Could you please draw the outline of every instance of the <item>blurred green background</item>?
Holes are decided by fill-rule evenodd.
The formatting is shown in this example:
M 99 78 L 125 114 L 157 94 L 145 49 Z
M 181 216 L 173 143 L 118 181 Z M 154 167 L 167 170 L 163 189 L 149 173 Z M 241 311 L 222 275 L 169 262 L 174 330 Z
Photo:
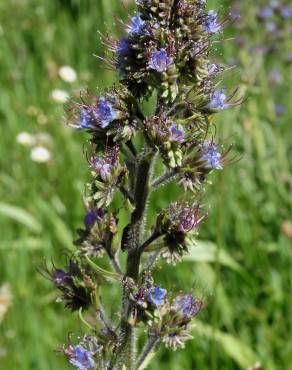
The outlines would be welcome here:
M 262 5 L 267 5 L 269 1 L 209 1 L 208 6 L 218 8 L 222 17 L 232 11 L 232 15 L 241 14 L 226 30 L 227 41 L 216 46 L 214 53 L 220 62 L 239 67 L 226 73 L 225 86 L 239 86 L 246 99 L 241 106 L 216 116 L 218 137 L 235 143 L 235 151 L 241 159 L 238 163 L 214 174 L 205 201 L 210 208 L 210 217 L 200 231 L 199 242 L 190 259 L 175 268 L 167 267 L 159 272 L 157 279 L 165 286 L 187 289 L 194 285 L 214 296 L 199 318 L 193 332 L 194 340 L 187 343 L 186 349 L 174 353 L 161 349 L 150 369 L 195 370 L 247 369 L 259 362 L 266 369 L 292 370 L 291 258 L 292 224 L 292 169 L 292 54 L 292 18 L 276 20 L 279 33 L 269 32 L 271 20 L 260 22 L 256 15 Z M 88 170 L 81 148 L 87 137 L 64 125 L 64 108 L 62 101 L 88 87 L 93 91 L 111 85 L 118 76 L 104 68 L 92 54 L 102 54 L 103 50 L 97 31 L 114 36 L 121 36 L 121 27 L 115 18 L 127 19 L 127 12 L 133 8 L 133 1 L 105 0 L 1 0 L 0 6 L 0 254 L 0 368 L 14 370 L 46 370 L 71 368 L 61 356 L 53 350 L 65 341 L 69 332 L 82 333 L 86 330 L 75 315 L 65 311 L 56 301 L 57 294 L 52 285 L 38 274 L 35 267 L 45 260 L 62 261 L 65 248 L 70 247 L 83 218 L 82 193 Z M 153 196 L 151 214 L 171 200 L 178 190 L 169 185 Z M 70 65 L 77 72 L 77 80 L 69 84 L 60 77 L 59 67 Z

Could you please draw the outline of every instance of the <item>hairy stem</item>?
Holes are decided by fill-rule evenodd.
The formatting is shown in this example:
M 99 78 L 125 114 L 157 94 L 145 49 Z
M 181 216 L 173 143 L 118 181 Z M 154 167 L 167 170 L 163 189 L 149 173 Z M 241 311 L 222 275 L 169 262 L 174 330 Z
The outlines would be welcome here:
M 150 338 L 148 342 L 143 349 L 141 354 L 138 359 L 136 365 L 135 370 L 139 370 L 145 363 L 146 362 L 148 357 L 158 343 L 159 339 L 157 336 L 153 336 L 155 337 Z
M 145 267 L 145 270 L 149 270 L 152 269 L 161 253 L 161 252 L 160 248 L 159 250 L 154 252 L 154 253 L 151 254 Z
M 141 253 L 154 241 L 161 236 L 161 232 L 160 234 L 156 229 L 151 236 L 139 247 L 139 249 Z
M 107 251 L 110 261 L 115 271 L 120 274 L 123 275 L 122 268 L 121 270 L 120 262 L 116 253 L 112 253 L 111 251 Z
M 157 189 L 160 186 L 164 184 L 172 178 L 177 175 L 177 171 L 174 169 L 167 171 L 166 173 L 154 180 L 151 184 L 151 189 L 152 191 Z
M 149 194 L 149 185 L 154 152 L 150 151 L 143 154 L 141 159 L 138 161 L 136 171 L 136 177 L 134 193 L 135 209 L 132 214 L 128 232 L 128 243 L 127 247 L 128 253 L 127 259 L 126 276 L 136 281 L 138 281 L 140 260 L 142 252 L 139 247 L 141 242 L 145 214 L 148 196 Z M 129 322 L 129 318 L 132 308 L 132 304 L 129 298 L 128 290 L 124 287 L 123 300 L 123 308 L 120 331 L 119 346 L 117 353 L 117 363 L 116 370 L 121 370 L 125 364 L 127 370 L 135 370 L 135 355 L 136 351 L 134 330 Z

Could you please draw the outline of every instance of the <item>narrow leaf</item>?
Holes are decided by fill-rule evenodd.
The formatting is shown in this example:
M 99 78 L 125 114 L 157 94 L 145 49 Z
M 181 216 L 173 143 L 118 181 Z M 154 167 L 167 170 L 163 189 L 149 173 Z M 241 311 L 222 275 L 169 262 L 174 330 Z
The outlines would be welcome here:
M 17 222 L 22 224 L 34 232 L 39 233 L 43 230 L 41 225 L 30 213 L 23 209 L 19 207 L 6 203 L 0 203 L 0 214 L 1 214 Z
M 218 246 L 214 243 L 209 241 L 196 240 L 191 240 L 189 243 L 189 249 L 190 253 L 184 257 L 184 261 L 191 262 L 206 262 L 210 263 L 218 261 L 222 265 L 230 268 L 235 271 L 239 272 L 243 272 L 243 270 L 239 264 L 223 249 L 218 250 Z
M 193 331 L 198 334 L 209 339 L 215 339 L 217 343 L 221 345 L 222 348 L 228 356 L 234 360 L 241 368 L 246 369 L 254 365 L 259 360 L 259 356 L 246 344 L 236 337 L 232 335 L 215 329 L 215 330 L 210 326 L 203 323 L 197 320 L 193 327 Z

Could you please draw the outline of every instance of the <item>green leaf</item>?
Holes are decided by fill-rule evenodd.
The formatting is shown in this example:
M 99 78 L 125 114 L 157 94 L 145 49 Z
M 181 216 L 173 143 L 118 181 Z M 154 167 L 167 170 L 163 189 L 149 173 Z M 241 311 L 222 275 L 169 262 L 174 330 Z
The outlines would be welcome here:
M 215 330 L 210 326 L 203 323 L 197 320 L 195 325 L 194 323 L 193 330 L 195 333 L 212 340 L 213 339 L 220 345 L 227 355 L 235 361 L 241 368 L 246 369 L 254 365 L 258 361 L 260 360 L 259 356 L 246 344 L 236 337 L 232 335 L 215 329 Z
M 51 235 L 54 235 L 61 245 L 68 249 L 72 249 L 73 248 L 72 244 L 73 236 L 71 231 L 65 223 L 62 218 L 51 205 L 51 204 L 44 201 L 39 198 L 35 203 L 39 211 L 44 218 L 50 226 L 52 228 Z
M 210 241 L 195 240 L 191 240 L 189 244 L 189 254 L 184 257 L 184 261 L 191 262 L 206 262 L 210 263 L 214 262 L 218 262 L 224 266 L 228 267 L 233 270 L 239 272 L 243 272 L 242 268 L 226 251 L 222 249 L 218 249 L 218 246 L 214 243 Z
M 49 241 L 45 239 L 28 237 L 29 238 L 22 238 L 14 240 L 8 240 L 0 241 L 0 250 L 16 250 L 20 249 L 24 250 L 33 251 L 37 250 L 46 249 L 50 247 Z
M 39 233 L 42 231 L 42 226 L 30 213 L 25 210 L 21 208 L 7 203 L 2 203 L 1 201 L 0 206 L 0 214 L 1 214 L 25 226 L 29 229 L 34 232 Z

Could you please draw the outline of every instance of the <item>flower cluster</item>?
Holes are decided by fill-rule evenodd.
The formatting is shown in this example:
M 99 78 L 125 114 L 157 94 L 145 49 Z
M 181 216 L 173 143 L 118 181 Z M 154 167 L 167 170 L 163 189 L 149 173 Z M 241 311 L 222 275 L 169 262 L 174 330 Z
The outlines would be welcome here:
M 70 260 L 67 269 L 46 269 L 46 274 L 61 292 L 65 306 L 79 311 L 81 321 L 93 330 L 76 345 L 70 343 L 63 351 L 70 363 L 78 369 L 125 370 L 145 368 L 148 356 L 162 343 L 172 349 L 184 346 L 184 342 L 192 337 L 190 333 L 192 322 L 205 304 L 195 293 L 172 292 L 154 282 L 153 271 L 159 261 L 175 264 L 187 254 L 200 225 L 206 217 L 201 201 L 209 174 L 214 170 L 221 170 L 232 161 L 228 157 L 231 147 L 215 142 L 212 115 L 240 103 L 241 99 L 235 98 L 235 91 L 229 95 L 218 83 L 225 67 L 210 61 L 210 54 L 214 38 L 220 41 L 225 21 L 213 10 L 207 11 L 205 0 L 136 0 L 137 12 L 125 25 L 125 36 L 119 40 L 105 40 L 109 48 L 107 62 L 118 71 L 121 82 L 101 95 L 94 97 L 88 93 L 82 96 L 80 102 L 72 102 L 68 110 L 70 125 L 88 134 L 86 155 L 91 174 L 84 195 L 86 210 L 83 228 L 78 230 L 79 238 L 74 242 L 77 247 Z M 173 180 L 185 190 L 180 200 L 174 199 L 168 207 L 161 209 L 152 224 L 153 230 L 145 229 L 145 222 L 150 194 L 163 185 Z M 107 281 L 121 285 L 120 311 L 118 315 L 108 315 L 101 292 L 101 284 Z M 137 359 L 134 336 L 135 327 L 144 325 L 147 343 Z M 150 114 L 146 116 L 143 102 L 157 100 Z M 120 211 L 128 214 L 120 219 Z M 81 315 L 86 308 L 87 314 L 86 318 Z M 125 255 L 125 259 L 118 258 L 121 253 Z M 187 196 L 186 190 L 192 190 Z
M 157 220 L 157 228 L 163 236 L 165 247 L 161 255 L 166 259 L 168 263 L 176 264 L 177 261 L 180 261 L 183 254 L 188 253 L 188 244 L 189 238 L 186 236 L 196 233 L 197 229 L 201 222 L 205 219 L 206 215 L 202 213 L 200 204 L 189 205 L 188 203 L 173 203 L 168 208 L 161 211 Z
M 97 284 L 99 284 L 99 279 L 92 272 L 89 266 L 82 266 L 79 260 L 69 260 L 66 270 L 54 267 L 50 271 L 46 266 L 42 271 L 54 284 L 62 293 L 58 301 L 64 302 L 65 307 L 71 309 L 72 311 L 76 311 L 80 309 L 85 310 L 89 308 L 96 290 Z

